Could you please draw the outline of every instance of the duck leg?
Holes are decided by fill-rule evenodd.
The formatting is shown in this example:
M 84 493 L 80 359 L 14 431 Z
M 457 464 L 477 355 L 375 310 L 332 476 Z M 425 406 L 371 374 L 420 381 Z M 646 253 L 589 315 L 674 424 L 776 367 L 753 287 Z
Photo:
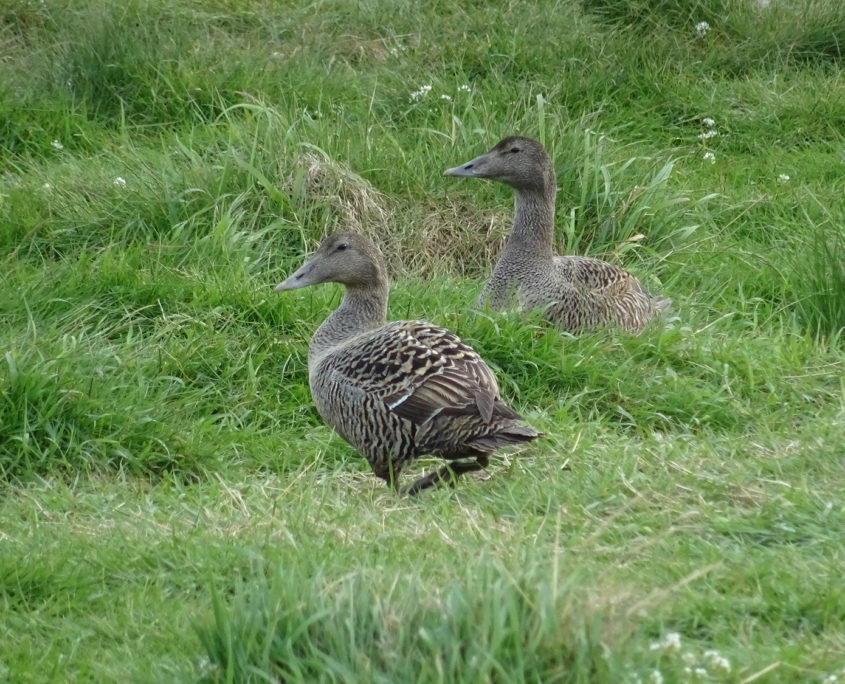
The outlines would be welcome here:
M 457 479 L 462 474 L 483 469 L 488 465 L 488 455 L 478 457 L 473 461 L 459 461 L 445 465 L 438 470 L 418 479 L 412 484 L 404 490 L 403 494 L 414 495 L 425 489 L 440 486 L 445 486 L 454 487 Z

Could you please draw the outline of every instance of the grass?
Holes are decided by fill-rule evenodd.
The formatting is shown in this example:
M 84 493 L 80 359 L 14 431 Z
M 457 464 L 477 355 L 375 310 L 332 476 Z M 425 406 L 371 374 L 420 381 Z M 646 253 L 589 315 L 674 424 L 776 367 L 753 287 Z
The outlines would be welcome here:
M 12 681 L 288 681 L 833 682 L 845 672 L 843 455 L 845 451 L 845 276 L 843 10 L 834 0 L 758 3 L 750 0 L 564 1 L 509 5 L 326 0 L 316 3 L 131 1 L 124 3 L 14 0 L 0 8 L 0 355 L 0 679 Z M 507 398 L 547 437 L 452 490 L 401 500 L 376 481 L 356 453 L 323 425 L 309 398 L 306 364 L 308 338 L 340 296 L 333 285 L 276 296 L 271 291 L 326 231 L 364 230 L 380 242 L 393 272 L 390 318 L 424 318 L 454 329 L 494 365 Z M 634 338 L 604 331 L 573 338 L 534 320 L 477 311 L 470 306 L 510 226 L 511 196 L 505 187 L 443 178 L 441 173 L 515 132 L 542 138 L 555 158 L 559 178 L 557 248 L 616 260 L 673 301 L 676 319 Z

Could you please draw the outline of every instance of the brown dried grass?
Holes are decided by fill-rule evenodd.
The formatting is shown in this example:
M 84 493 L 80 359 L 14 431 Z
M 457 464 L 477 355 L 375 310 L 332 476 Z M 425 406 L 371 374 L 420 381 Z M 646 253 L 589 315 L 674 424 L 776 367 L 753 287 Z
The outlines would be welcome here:
M 486 213 L 448 199 L 441 205 L 409 203 L 402 207 L 344 164 L 330 158 L 320 150 L 308 149 L 297 158 L 285 181 L 286 191 L 305 207 L 327 206 L 337 219 L 338 230 L 362 233 L 372 238 L 382 251 L 391 273 L 430 278 L 446 273 L 480 277 L 488 273 L 507 237 L 512 220 L 506 212 Z M 323 233 L 333 232 L 324 228 Z

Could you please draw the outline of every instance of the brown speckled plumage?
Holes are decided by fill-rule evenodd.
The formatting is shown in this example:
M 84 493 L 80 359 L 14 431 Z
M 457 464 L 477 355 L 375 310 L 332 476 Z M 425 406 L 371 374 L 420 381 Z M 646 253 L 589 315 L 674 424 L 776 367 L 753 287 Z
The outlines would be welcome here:
M 385 321 L 388 289 L 383 260 L 371 240 L 359 234 L 338 234 L 325 239 L 313 257 L 275 289 L 279 291 L 325 282 L 339 282 L 347 287 L 342 303 L 318 328 L 309 347 L 309 382 L 316 407 L 325 421 L 365 456 L 375 474 L 396 488 L 401 470 L 411 460 L 426 453 L 455 462 L 414 482 L 406 491 L 412 493 L 470 471 L 486 467 L 490 453 L 504 446 L 530 441 L 541 433 L 519 422 L 523 419 L 500 398 L 496 377 L 480 356 L 449 330 L 420 321 Z
M 522 137 L 509 137 L 502 140 L 488 152 L 462 165 L 445 171 L 447 175 L 492 179 L 510 185 L 515 190 L 515 213 L 512 233 L 491 276 L 482 289 L 477 304 L 495 309 L 507 308 L 515 300 L 523 310 L 544 309 L 547 318 L 569 332 L 577 333 L 607 324 L 616 324 L 633 333 L 640 332 L 649 321 L 667 309 L 672 300 L 648 294 L 634 276 L 618 266 L 598 259 L 579 256 L 554 256 L 553 247 L 556 178 L 551 159 L 538 141 Z

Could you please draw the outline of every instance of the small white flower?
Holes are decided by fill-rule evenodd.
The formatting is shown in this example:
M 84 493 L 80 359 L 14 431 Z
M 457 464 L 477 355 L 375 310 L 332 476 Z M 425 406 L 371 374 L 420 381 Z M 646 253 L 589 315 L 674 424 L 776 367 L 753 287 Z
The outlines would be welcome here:
M 663 684 L 664 679 L 662 673 L 658 670 L 654 669 L 651 673 L 648 681 L 654 684 Z
M 727 672 L 731 672 L 731 666 L 728 659 L 715 650 L 708 650 L 704 652 L 704 656 L 712 667 L 721 669 Z
M 113 184 L 120 187 L 125 187 L 126 185 L 126 180 L 123 178 L 118 176 L 114 179 Z
M 664 640 L 665 648 L 668 650 L 680 650 L 681 646 L 681 637 L 679 633 L 675 632 L 670 632 L 665 635 Z
M 702 121 L 703 125 L 709 128 L 713 128 L 715 125 L 715 120 L 709 117 L 705 117 Z
M 411 93 L 410 96 L 410 101 L 415 101 L 424 96 L 432 89 L 432 85 L 428 84 L 420 87 L 420 89 Z
M 42 187 L 46 190 L 50 190 L 52 187 L 52 186 L 49 182 L 45 182 Z
M 693 670 L 694 674 L 698 676 L 703 676 L 702 677 L 707 675 L 707 673 L 706 669 L 701 667 L 698 667 Z
M 789 181 L 790 180 L 790 176 L 786 174 L 779 174 L 778 177 L 778 181 L 784 183 Z
M 450 95 L 446 94 L 441 94 L 440 98 L 444 100 L 451 101 L 452 99 L 452 97 Z
M 836 674 L 831 674 L 826 676 L 823 680 L 823 684 L 832 684 L 838 680 L 838 678 Z
M 198 661 L 197 665 L 197 669 L 200 675 L 204 678 L 208 677 L 218 669 L 218 666 L 214 663 L 207 657 L 203 657 Z
M 460 91 L 467 92 L 467 93 L 471 92 L 471 88 L 468 84 L 463 84 L 457 89 Z
M 56 150 L 60 150 L 64 149 L 64 147 L 62 143 L 58 140 L 54 139 L 51 143 L 52 147 L 56 149 Z
M 714 129 L 710 129 L 699 134 L 697 138 L 704 140 L 712 138 L 718 135 L 718 132 Z
M 681 649 L 681 637 L 679 633 L 675 632 L 670 632 L 665 634 L 662 640 L 650 644 L 650 650 L 665 650 L 676 651 Z
M 706 152 L 703 156 L 704 161 L 705 160 L 710 161 L 711 164 L 715 164 L 716 161 L 715 154 L 711 152 Z
M 700 21 L 702 22 L 697 23 L 695 27 L 696 35 L 700 38 L 704 36 L 709 32 L 711 28 L 708 22 L 704 21 Z

